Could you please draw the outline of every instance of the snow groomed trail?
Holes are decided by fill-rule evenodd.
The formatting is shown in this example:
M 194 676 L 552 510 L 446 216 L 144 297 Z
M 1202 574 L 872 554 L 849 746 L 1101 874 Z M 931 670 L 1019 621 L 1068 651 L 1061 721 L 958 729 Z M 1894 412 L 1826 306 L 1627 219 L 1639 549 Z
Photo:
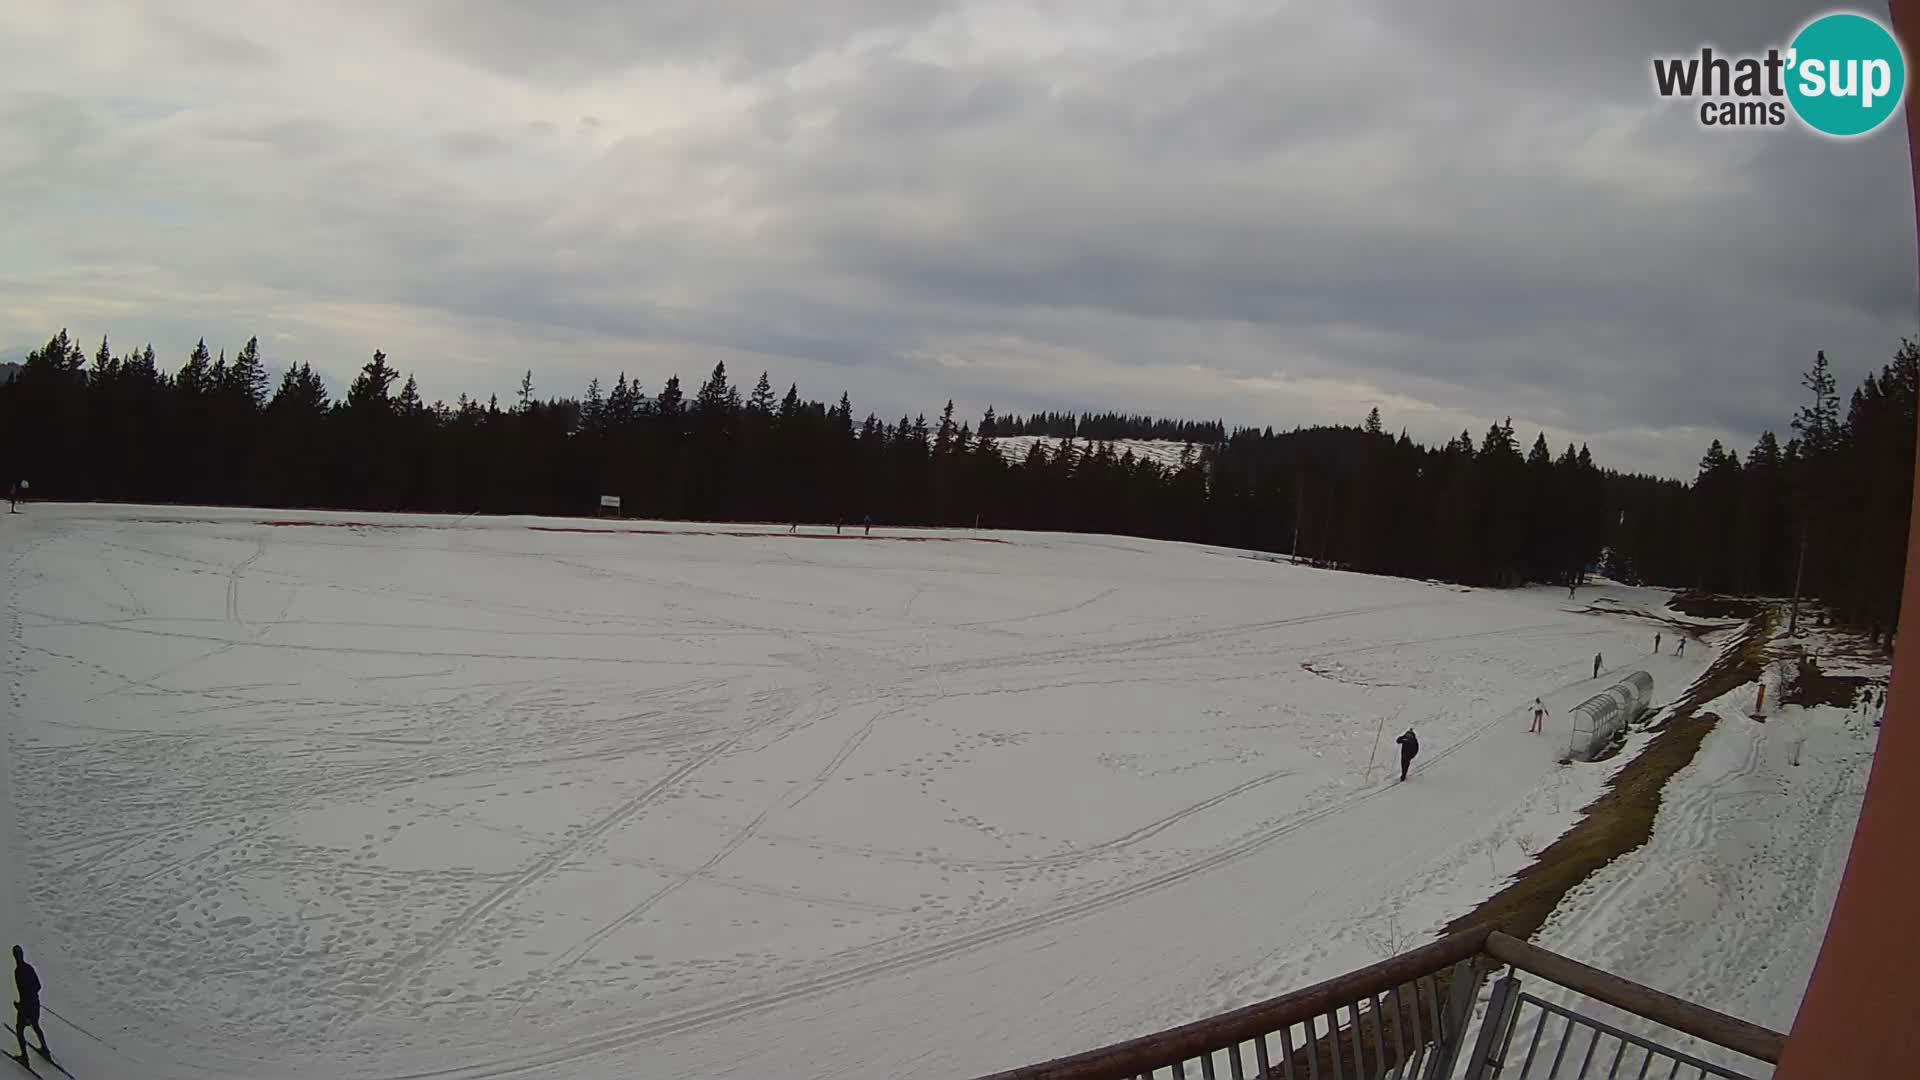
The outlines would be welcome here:
M 1571 822 L 1601 766 L 1563 767 L 1569 709 L 1623 672 L 1644 666 L 1667 701 L 1709 664 L 1711 648 L 1654 658 L 1648 622 L 1582 610 L 1595 591 L 1654 610 L 1666 595 L 1619 588 L 1485 592 L 1277 565 L 1236 552 L 1110 537 L 908 531 L 801 544 L 786 529 L 40 504 L 0 519 L 9 653 L 0 798 L 9 901 L 0 929 L 26 945 L 48 984 L 49 1033 L 67 1065 L 86 1077 L 954 1076 L 1039 1060 L 1240 1004 L 1405 949 L 1487 895 Z M 1392 738 L 1413 725 L 1424 747 L 1410 781 L 1399 785 Z M 1544 736 L 1524 732 L 1534 695 L 1553 710 Z

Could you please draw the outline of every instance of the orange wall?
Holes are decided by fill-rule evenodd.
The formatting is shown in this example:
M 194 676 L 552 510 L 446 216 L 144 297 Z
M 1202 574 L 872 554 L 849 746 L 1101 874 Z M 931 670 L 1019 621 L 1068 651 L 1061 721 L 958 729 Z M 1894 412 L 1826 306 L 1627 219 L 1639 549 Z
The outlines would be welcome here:
M 1920 461 L 1916 462 L 1916 491 L 1910 523 L 1902 609 L 1884 721 L 1857 830 L 1830 924 L 1811 980 L 1775 1075 L 1776 1080 L 1920 1077 L 1920 947 L 1920 793 L 1920 644 L 1920 513 Z M 1910 62 L 1920 58 L 1920 0 L 1890 0 L 1893 28 Z M 1908 68 L 1905 109 L 1911 162 L 1920 175 L 1920 141 L 1916 141 L 1916 71 Z

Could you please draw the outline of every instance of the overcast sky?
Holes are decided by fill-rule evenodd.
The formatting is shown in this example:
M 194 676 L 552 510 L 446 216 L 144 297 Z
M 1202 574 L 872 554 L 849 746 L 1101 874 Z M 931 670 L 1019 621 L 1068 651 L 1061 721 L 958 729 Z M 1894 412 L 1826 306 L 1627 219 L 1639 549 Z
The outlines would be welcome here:
M 1132 410 L 1261 426 L 1358 421 L 1376 404 L 1390 424 L 1428 442 L 1512 416 L 1523 440 L 1588 441 L 1605 465 L 1689 476 L 1714 436 L 1745 450 L 1765 426 L 1781 432 L 1799 399 L 1798 372 L 1824 347 L 1849 389 L 1919 329 L 1911 184 L 1901 122 L 1846 144 L 1790 129 L 1702 130 L 1694 108 L 1654 98 L 1651 56 L 1782 44 L 1818 6 L 1771 1 L 1352 0 L 1326 5 L 1194 0 L 978 4 L 955 0 L 465 0 L 382 4 L 265 0 L 32 0 L 0 7 L 0 340 L 11 360 L 65 326 L 88 345 L 153 343 L 171 369 L 201 336 L 230 352 L 256 333 L 272 365 L 307 360 L 338 390 L 378 347 L 432 399 L 510 394 L 527 367 L 541 396 L 577 393 L 624 370 L 651 394 L 676 371 L 689 395 L 719 359 L 748 386 L 762 371 L 818 400 L 850 392 L 858 415 L 937 411 Z

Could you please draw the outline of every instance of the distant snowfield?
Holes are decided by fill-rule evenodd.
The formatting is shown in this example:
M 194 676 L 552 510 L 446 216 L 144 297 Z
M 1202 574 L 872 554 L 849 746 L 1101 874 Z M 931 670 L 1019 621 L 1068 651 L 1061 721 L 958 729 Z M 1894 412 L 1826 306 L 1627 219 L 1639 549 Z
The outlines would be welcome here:
M 38 505 L 0 519 L 8 655 L 0 858 L 9 890 L 0 929 L 27 946 L 46 983 L 55 1049 L 81 1077 L 945 1077 L 973 1075 L 1092 1047 L 1330 976 L 1411 945 L 1484 898 L 1562 831 L 1616 763 L 1563 767 L 1569 708 L 1631 669 L 1649 670 L 1664 703 L 1707 667 L 1713 649 L 1651 657 L 1652 624 L 1577 609 L 1598 594 L 1657 609 L 1666 594 L 1636 589 L 1475 591 L 1281 565 L 1225 550 L 1102 536 L 728 527 L 561 520 Z M 1635 909 L 1594 909 L 1590 939 L 1621 953 Z M 1411 724 L 1424 747 L 1409 783 L 1398 784 L 1393 738 Z M 1553 712 L 1545 735 L 1527 735 L 1526 706 L 1539 694 Z M 1845 800 L 1821 803 L 1831 833 L 1844 823 Z M 1700 903 L 1663 910 L 1710 919 Z
M 1074 439 L 1076 450 L 1084 451 L 1103 445 L 1112 445 L 1114 456 L 1119 457 L 1130 451 L 1137 459 L 1151 461 L 1168 468 L 1178 468 L 1187 444 L 1178 441 L 1129 439 L 1107 440 Z M 1024 462 L 1035 443 L 1043 444 L 1049 457 L 1056 455 L 1066 439 L 1052 436 L 998 436 L 989 438 L 1008 462 L 1015 464 Z M 1192 452 L 1196 461 L 1205 444 L 1195 443 Z

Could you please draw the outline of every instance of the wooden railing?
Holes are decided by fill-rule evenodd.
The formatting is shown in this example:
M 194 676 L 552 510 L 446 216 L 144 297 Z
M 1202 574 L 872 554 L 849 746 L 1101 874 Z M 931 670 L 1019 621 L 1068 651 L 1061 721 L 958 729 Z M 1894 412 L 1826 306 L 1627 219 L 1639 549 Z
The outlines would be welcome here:
M 1781 1034 L 1611 975 L 1491 929 L 1464 930 L 1396 957 L 1275 998 L 1167 1030 L 1055 1060 L 996 1073 L 978 1080 L 1131 1080 L 1155 1077 L 1249 1080 L 1450 1080 L 1462 1055 L 1481 982 L 1499 964 L 1522 970 L 1672 1029 L 1768 1063 L 1777 1062 L 1786 1040 Z
M 1484 952 L 1493 959 L 1541 977 L 1589 997 L 1692 1036 L 1770 1064 L 1776 1064 L 1784 1050 L 1785 1035 L 1632 982 L 1496 931 L 1489 935 Z

